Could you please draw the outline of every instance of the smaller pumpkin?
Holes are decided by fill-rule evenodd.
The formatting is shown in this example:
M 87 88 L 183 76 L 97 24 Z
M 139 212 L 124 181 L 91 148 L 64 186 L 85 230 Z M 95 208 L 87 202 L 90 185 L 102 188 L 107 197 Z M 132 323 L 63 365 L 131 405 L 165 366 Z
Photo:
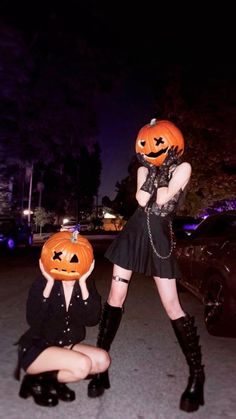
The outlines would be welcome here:
M 42 247 L 41 258 L 44 268 L 54 279 L 66 281 L 69 280 L 79 280 L 81 276 L 88 271 L 94 258 L 93 249 L 89 241 L 85 237 L 78 235 L 80 234 L 76 231 L 72 233 L 68 231 L 63 231 L 56 233 L 47 240 Z
M 179 152 L 181 149 L 183 154 L 184 150 L 184 139 L 182 134 L 180 130 L 170 121 L 166 120 L 162 120 L 152 119 L 150 123 L 141 128 L 139 132 L 136 140 L 135 149 L 136 153 L 139 153 L 143 155 L 146 161 L 156 166 L 160 166 L 164 161 L 167 155 L 167 153 L 170 147 L 174 146 L 174 147 L 178 146 Z

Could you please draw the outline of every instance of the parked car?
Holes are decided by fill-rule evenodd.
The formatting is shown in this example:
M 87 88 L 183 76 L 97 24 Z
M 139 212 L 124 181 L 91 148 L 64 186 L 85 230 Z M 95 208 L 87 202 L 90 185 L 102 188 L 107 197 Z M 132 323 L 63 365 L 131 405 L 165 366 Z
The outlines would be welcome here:
M 77 221 L 71 221 L 65 224 L 62 224 L 60 230 L 61 231 L 68 231 L 72 232 L 76 230 L 77 230 L 80 232 L 86 232 L 93 231 L 94 229 L 94 225 L 92 222 L 83 220 L 77 223 L 75 222 Z
M 31 246 L 33 242 L 33 236 L 31 228 L 25 222 L 18 220 L 13 217 L 1 216 L 0 219 L 0 245 L 11 251 L 20 246 Z
M 93 222 L 84 220 L 81 220 L 79 223 L 80 228 L 80 232 L 89 232 L 94 231 L 95 227 Z
M 174 217 L 172 225 L 173 225 L 173 230 L 177 239 L 181 239 L 192 234 L 192 232 L 196 229 L 198 225 L 202 220 L 202 218 L 196 218 L 189 216 L 177 216 L 175 217 Z
M 204 319 L 207 330 L 212 335 L 236 337 L 236 211 L 229 211 L 209 216 L 198 225 L 191 235 L 177 241 L 176 253 L 182 273 L 180 284 L 191 292 L 202 301 L 204 308 Z
M 77 228 L 78 230 L 78 224 L 75 219 L 70 219 L 70 220 L 62 224 L 60 228 L 60 231 L 67 231 L 72 232 L 76 230 Z

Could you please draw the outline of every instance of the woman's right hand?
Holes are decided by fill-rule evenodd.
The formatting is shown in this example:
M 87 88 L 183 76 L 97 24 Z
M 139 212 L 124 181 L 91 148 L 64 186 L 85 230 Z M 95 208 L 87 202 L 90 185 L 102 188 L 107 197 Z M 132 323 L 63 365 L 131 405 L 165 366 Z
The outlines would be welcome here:
M 44 268 L 43 264 L 40 258 L 39 261 L 39 265 L 41 272 L 44 277 L 48 282 L 49 283 L 53 284 L 54 283 L 54 279 L 49 273 L 48 274 Z

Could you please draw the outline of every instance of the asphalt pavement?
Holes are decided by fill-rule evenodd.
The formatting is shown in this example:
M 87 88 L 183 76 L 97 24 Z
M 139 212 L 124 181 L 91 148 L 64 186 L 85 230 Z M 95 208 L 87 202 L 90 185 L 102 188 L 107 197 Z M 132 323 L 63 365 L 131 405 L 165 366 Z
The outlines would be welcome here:
M 205 405 L 196 412 L 190 414 L 180 411 L 178 407 L 180 396 L 187 383 L 188 371 L 183 355 L 178 345 L 169 321 L 162 307 L 152 279 L 136 273 L 132 279 L 121 325 L 111 349 L 112 363 L 110 369 L 111 388 L 100 398 L 90 400 L 87 396 L 87 380 L 69 385 L 76 393 L 76 400 L 70 403 L 60 402 L 58 406 L 50 408 L 42 407 L 35 404 L 32 398 L 25 400 L 18 397 L 20 383 L 12 377 L 16 361 L 16 348 L 13 344 L 26 329 L 25 312 L 25 303 L 28 290 L 38 270 L 37 262 L 38 258 L 37 249 L 33 248 L 28 255 L 24 249 L 14 255 L 0 255 L 1 272 L 0 277 L 0 302 L 1 356 L 0 371 L 1 375 L 0 388 L 0 419 L 29 419 L 34 418 L 79 419 L 183 419 L 187 418 L 202 419 L 219 419 L 236 418 L 236 394 L 235 389 L 236 363 L 235 359 L 236 339 L 215 337 L 208 334 L 203 323 L 202 304 L 188 292 L 181 292 L 180 297 L 184 309 L 195 316 L 200 335 L 206 374 L 205 395 Z M 109 288 L 112 268 L 109 262 L 104 261 L 101 250 L 96 257 L 96 264 L 94 274 L 98 289 L 105 302 Z M 95 344 L 98 326 L 87 329 L 86 343 Z

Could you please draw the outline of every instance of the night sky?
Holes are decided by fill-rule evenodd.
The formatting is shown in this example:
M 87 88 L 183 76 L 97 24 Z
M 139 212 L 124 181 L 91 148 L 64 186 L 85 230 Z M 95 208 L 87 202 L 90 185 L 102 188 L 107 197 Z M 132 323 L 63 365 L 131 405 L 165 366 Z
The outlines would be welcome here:
M 108 55 L 111 65 L 115 57 L 119 64 L 118 72 L 120 72 L 119 81 L 112 91 L 99 96 L 96 102 L 100 132 L 97 138 L 101 146 L 103 168 L 99 193 L 99 200 L 105 195 L 115 198 L 115 184 L 128 175 L 127 168 L 134 151 L 134 143 L 138 130 L 157 114 L 159 95 L 165 84 L 167 75 L 179 68 L 196 96 L 198 91 L 205 91 L 207 96 L 208 83 L 213 80 L 235 80 L 235 66 L 234 62 L 235 48 L 235 32 L 233 20 L 234 15 L 226 3 L 206 5 L 207 2 L 189 2 L 189 6 L 176 2 L 165 2 L 140 0 L 139 5 L 135 2 L 121 1 L 101 1 L 87 0 L 82 2 L 73 0 L 62 1 L 14 1 L 6 0 L 0 2 L 2 18 L 21 31 L 26 38 L 31 36 L 37 27 L 41 29 L 49 18 L 60 19 L 62 27 L 68 31 L 75 29 Z

